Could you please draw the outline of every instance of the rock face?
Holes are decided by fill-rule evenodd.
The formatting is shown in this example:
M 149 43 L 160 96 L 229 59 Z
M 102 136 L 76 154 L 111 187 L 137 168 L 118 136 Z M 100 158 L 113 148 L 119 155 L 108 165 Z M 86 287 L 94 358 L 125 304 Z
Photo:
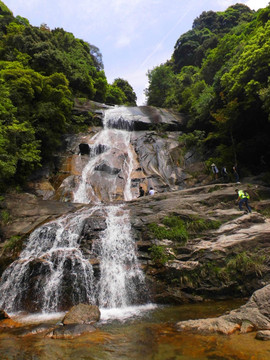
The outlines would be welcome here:
M 65 149 L 55 159 L 54 169 L 42 173 L 42 178 L 30 182 L 29 186 L 34 193 L 46 199 L 54 199 L 66 202 L 74 200 L 73 193 L 78 187 L 85 165 L 92 159 L 103 154 L 95 164 L 93 172 L 87 181 L 88 186 L 92 188 L 98 199 L 105 201 L 121 200 L 125 199 L 124 188 L 124 180 L 126 176 L 126 170 L 130 171 L 127 159 L 133 156 L 131 175 L 131 190 L 133 197 L 137 196 L 140 184 L 146 191 L 152 186 L 159 192 L 173 190 L 185 187 L 185 182 L 189 177 L 182 169 L 185 160 L 180 148 L 178 138 L 185 125 L 185 117 L 168 110 L 144 106 L 140 107 L 120 108 L 119 113 L 106 122 L 106 126 L 112 129 L 122 129 L 130 132 L 130 144 L 127 148 L 119 141 L 118 136 L 111 140 L 112 144 L 108 147 L 108 139 L 100 137 L 100 133 L 103 129 L 100 125 L 89 127 L 89 132 L 85 134 L 80 134 L 65 137 Z M 80 111 L 84 114 L 87 109 L 95 113 L 100 118 L 104 118 L 104 111 L 110 109 L 106 108 L 95 109 L 94 103 L 81 105 L 76 101 L 76 111 Z M 115 194 L 112 200 L 108 195 L 113 186 Z M 88 196 L 91 201 L 93 196 L 89 192 Z M 97 136 L 100 142 L 96 142 Z
M 0 237 L 0 275 L 11 262 L 15 260 L 22 249 L 27 238 L 33 230 L 45 223 L 67 213 L 76 211 L 82 205 L 76 204 L 59 202 L 54 200 L 45 200 L 32 194 L 26 193 L 19 193 L 17 194 L 9 194 L 5 195 L 5 199 L 1 202 L 0 207 L 8 216 L 8 220 L 1 226 Z
M 260 330 L 255 338 L 265 340 L 270 340 L 270 314 L 269 310 L 270 284 L 261 289 L 257 290 L 251 297 L 247 303 L 238 309 L 230 312 L 229 314 L 216 318 L 196 320 L 190 320 L 177 323 L 178 330 L 195 330 L 200 332 L 204 331 L 211 332 L 219 332 L 225 334 L 230 334 L 238 330 L 242 333 L 258 330 Z
M 199 187 L 147 196 L 127 202 L 125 206 L 130 212 L 132 234 L 136 242 L 138 259 L 146 276 L 151 299 L 158 303 L 172 303 L 176 304 L 207 299 L 224 299 L 250 296 L 253 292 L 269 283 L 269 248 L 270 220 L 259 213 L 270 208 L 269 197 L 269 189 L 261 186 L 250 187 L 252 210 L 260 209 L 247 215 L 240 213 L 235 204 L 234 184 L 214 184 Z M 32 195 L 20 195 L 10 200 L 6 198 L 6 205 L 13 220 L 4 227 L 4 233 L 12 235 L 27 235 L 39 225 L 65 212 L 73 211 L 80 205 L 42 200 Z M 91 262 L 96 278 L 100 275 L 98 255 L 92 245 L 94 241 L 97 245 L 101 233 L 107 228 L 104 214 L 98 210 L 86 219 L 82 228 L 79 241 L 81 250 L 86 258 Z M 171 220 L 179 219 L 184 222 L 188 232 L 188 237 L 184 242 L 180 235 L 171 236 L 178 229 L 164 224 L 164 219 Z M 2 271 L 16 257 L 18 252 L 9 252 L 6 248 L 1 257 Z M 44 265 L 42 261 L 33 263 L 32 269 L 36 269 L 38 275 Z M 160 232 L 160 228 L 167 229 L 165 233 Z M 259 200 L 264 195 L 264 201 Z
M 92 324 L 100 320 L 100 313 L 99 308 L 95 305 L 79 304 L 75 306 L 74 306 L 68 311 L 63 320 L 63 324 L 65 325 L 74 324 Z
M 188 301 L 195 301 L 206 299 L 224 299 L 250 296 L 253 292 L 269 283 L 269 253 L 270 219 L 255 211 L 247 215 L 240 212 L 234 203 L 235 199 L 234 184 L 229 184 L 205 186 L 141 198 L 128 204 L 131 213 L 132 225 L 137 242 L 139 259 L 147 276 L 154 301 L 164 303 L 182 303 Z M 166 225 L 170 221 L 176 221 L 181 218 L 187 226 L 188 239 L 184 241 L 172 233 L 180 230 L 175 227 Z M 249 189 L 253 200 L 251 204 L 254 210 L 261 205 L 260 194 L 270 191 L 266 188 L 255 187 Z M 269 202 L 265 204 L 265 208 L 269 207 Z
M 147 277 L 147 283 L 152 301 L 165 304 L 249 296 L 255 291 L 270 283 L 269 254 L 270 219 L 262 214 L 270 211 L 270 189 L 259 185 L 249 185 L 253 212 L 247 215 L 240 212 L 234 203 L 236 185 L 216 183 L 208 185 L 211 181 L 204 173 L 204 164 L 195 162 L 193 154 L 183 157 L 178 139 L 185 124 L 185 119 L 168 111 L 149 107 L 131 108 L 125 112 L 126 118 L 119 114 L 106 123 L 109 128 L 125 129 L 127 134 L 119 140 L 116 131 L 113 138 L 99 137 L 102 127 L 105 106 L 101 108 L 94 104 L 81 105 L 77 102 L 76 111 L 87 113 L 90 108 L 95 114 L 97 122 L 93 123 L 86 134 L 78 134 L 65 137 L 65 150 L 55 158 L 54 169 L 45 168 L 28 184 L 32 193 L 6 195 L 4 201 L 0 203 L 1 209 L 8 215 L 6 223 L 2 224 L 1 243 L 0 274 L 18 255 L 25 244 L 28 235 L 37 227 L 59 216 L 79 209 L 82 205 L 73 203 L 75 191 L 82 182 L 84 169 L 91 159 L 99 159 L 89 166 L 92 172 L 85 182 L 89 190 L 89 199 L 96 203 L 101 199 L 105 202 L 115 203 L 127 198 L 124 187 L 128 176 L 128 196 L 134 200 L 126 202 L 124 206 L 130 213 L 132 234 L 136 242 L 140 265 Z M 100 233 L 106 229 L 105 217 L 97 210 L 85 220 L 79 235 L 79 249 L 84 255 L 88 264 L 93 265 L 94 278 L 100 277 L 100 260 L 98 256 L 98 241 Z M 34 288 L 38 277 L 48 270 L 42 258 L 30 263 L 32 278 L 31 284 Z M 72 292 L 69 288 L 69 263 L 67 262 L 64 276 L 66 292 L 64 294 L 65 310 L 70 307 Z M 140 184 L 146 192 L 150 186 L 155 188 L 156 195 L 137 198 Z M 233 331 L 240 323 L 222 319 L 225 332 Z M 213 329 L 222 326 L 211 323 Z M 197 178 L 200 186 L 193 186 Z M 31 297 L 31 292 L 26 294 L 25 298 Z M 245 323 L 245 329 L 249 329 L 249 323 Z M 33 299 L 38 304 L 39 298 Z

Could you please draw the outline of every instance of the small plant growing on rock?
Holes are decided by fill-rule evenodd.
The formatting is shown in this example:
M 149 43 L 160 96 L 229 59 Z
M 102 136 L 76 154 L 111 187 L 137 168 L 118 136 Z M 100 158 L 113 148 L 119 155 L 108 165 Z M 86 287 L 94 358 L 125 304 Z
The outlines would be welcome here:
M 21 247 L 21 236 L 12 236 L 4 245 L 4 249 L 7 250 L 11 250 L 9 251 L 16 249 L 20 249 Z
M 231 275 L 239 273 L 245 275 L 252 273 L 254 273 L 258 276 L 262 276 L 263 271 L 266 269 L 265 261 L 266 263 L 266 257 L 264 256 L 260 256 L 256 254 L 251 254 L 244 252 L 237 254 L 234 258 L 228 261 L 227 265 L 227 269 L 226 269 Z
M 195 217 L 193 218 L 191 218 L 187 223 L 187 228 L 189 232 L 198 233 L 199 233 L 205 230 L 217 229 L 221 226 L 221 222 L 216 220 L 206 219 Z
M 6 210 L 2 210 L 1 213 L 1 220 L 3 223 L 4 224 L 8 224 L 8 222 L 9 222 L 11 218 L 10 213 Z
M 154 263 L 159 266 L 165 265 L 169 260 L 173 259 L 173 258 L 172 254 L 168 253 L 164 247 L 164 246 L 153 245 L 153 246 L 149 248 L 150 254 L 151 257 Z
M 152 234 L 158 239 L 165 239 L 179 241 L 185 243 L 188 239 L 188 234 L 183 220 L 175 216 L 171 216 L 173 217 L 165 217 L 162 222 L 162 225 L 157 225 L 159 224 L 153 223 L 149 224 L 149 229 Z

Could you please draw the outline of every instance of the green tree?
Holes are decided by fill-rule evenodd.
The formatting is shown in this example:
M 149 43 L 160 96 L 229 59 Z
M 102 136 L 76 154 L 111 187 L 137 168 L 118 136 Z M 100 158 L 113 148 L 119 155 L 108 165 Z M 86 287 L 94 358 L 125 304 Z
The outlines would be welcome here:
M 124 93 L 118 86 L 112 85 L 109 84 L 108 86 L 106 98 L 106 103 L 114 105 L 119 105 L 124 104 L 125 100 L 125 95 Z
M 145 91 L 147 98 L 147 104 L 159 107 L 163 106 L 170 91 L 173 86 L 175 80 L 175 76 L 171 67 L 165 64 L 156 67 L 152 70 L 147 73 L 149 83 L 149 87 Z
M 125 97 L 124 104 L 127 105 L 132 106 L 136 106 L 136 103 L 137 97 L 130 84 L 125 80 L 120 78 L 116 78 L 118 79 L 115 79 L 112 85 L 115 86 L 116 86 L 122 90 L 125 95 Z

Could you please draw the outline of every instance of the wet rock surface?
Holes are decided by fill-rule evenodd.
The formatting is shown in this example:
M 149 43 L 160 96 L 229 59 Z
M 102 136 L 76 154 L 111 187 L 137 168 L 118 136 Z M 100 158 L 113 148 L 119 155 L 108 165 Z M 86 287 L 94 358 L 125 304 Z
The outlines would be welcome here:
M 152 186 L 159 191 L 182 188 L 185 186 L 185 182 L 190 176 L 183 171 L 184 157 L 179 146 L 178 138 L 185 126 L 186 120 L 184 116 L 168 110 L 145 106 L 124 108 L 123 116 L 119 110 L 119 120 L 114 118 L 108 121 L 107 126 L 112 129 L 122 129 L 130 132 L 131 141 L 129 153 L 133 152 L 135 159 L 131 176 L 132 185 L 131 189 L 133 196 L 137 196 L 139 185 L 143 186 L 146 191 Z M 55 156 L 54 165 L 41 172 L 37 173 L 29 184 L 31 191 L 45 199 L 54 199 L 64 201 L 73 201 L 72 193 L 78 186 L 84 167 L 89 159 L 104 153 L 103 160 L 95 165 L 96 173 L 89 181 L 98 198 L 107 201 L 124 199 L 123 188 L 123 170 L 126 166 L 127 153 L 122 147 L 117 145 L 108 152 L 107 140 L 103 143 L 95 144 L 95 136 L 103 129 L 100 121 L 94 126 L 89 126 L 89 132 L 84 134 L 69 135 L 65 136 L 65 145 L 62 152 Z M 113 108 L 90 102 L 81 105 L 77 100 L 75 104 L 76 111 L 84 113 L 88 110 L 96 114 L 99 119 L 104 118 L 105 111 Z M 116 194 L 114 199 L 108 198 L 107 194 L 113 185 Z M 117 137 L 113 143 L 117 144 Z
M 136 243 L 139 260 L 142 268 L 145 273 L 152 300 L 159 303 L 181 303 L 199 301 L 206 299 L 224 299 L 250 296 L 252 292 L 266 285 L 270 281 L 269 268 L 269 252 L 270 220 L 261 213 L 264 209 L 268 210 L 269 204 L 267 197 L 270 189 L 260 186 L 250 187 L 252 213 L 247 215 L 240 212 L 235 204 L 235 184 L 221 184 L 197 187 L 178 191 L 159 193 L 153 196 L 145 196 L 128 202 L 124 205 L 130 212 L 131 230 Z M 10 200 L 6 199 L 6 203 L 14 220 L 3 229 L 6 234 L 20 235 L 33 231 L 38 225 L 58 216 L 63 212 L 73 211 L 82 205 L 41 200 L 33 195 L 24 194 Z M 85 219 L 79 239 L 81 251 L 89 260 L 93 266 L 95 276 L 99 277 L 99 239 L 101 234 L 106 228 L 106 221 L 103 213 L 97 209 L 91 216 Z M 176 239 L 168 239 L 164 236 L 160 238 L 149 230 L 149 223 L 164 227 L 163 220 L 167 217 L 175 217 L 191 224 L 196 220 L 204 221 L 206 225 L 211 221 L 216 221 L 219 225 L 214 229 L 203 229 L 190 231 L 187 242 L 183 242 Z M 33 285 L 41 272 L 46 271 L 46 263 L 41 259 L 36 259 L 31 266 Z M 2 271 L 14 258 L 14 253 L 6 250 L 1 257 L 2 265 Z M 164 264 L 153 258 L 153 246 L 157 247 L 166 256 Z M 64 278 L 68 290 L 69 279 L 67 262 L 67 269 Z M 262 193 L 265 199 L 260 201 Z
M 128 204 L 131 214 L 131 220 L 138 247 L 138 254 L 150 284 L 154 301 L 160 302 L 183 303 L 189 297 L 191 301 L 197 299 L 222 299 L 251 296 L 252 292 L 264 286 L 269 282 L 270 230 L 270 219 L 255 210 L 260 204 L 260 194 L 266 191 L 269 195 L 269 189 L 257 186 L 251 187 L 253 212 L 249 215 L 239 211 L 235 203 L 235 184 L 219 184 L 199 187 L 141 198 Z M 188 240 L 184 242 L 176 238 L 172 240 L 151 231 L 149 227 L 152 223 L 159 229 L 165 226 L 163 220 L 168 217 L 181 219 L 190 226 Z M 161 257 L 165 256 L 166 262 L 160 265 L 150 252 L 153 246 L 162 252 Z M 206 228 L 211 221 L 217 224 L 217 228 Z M 206 226 L 196 228 L 201 221 Z
M 75 324 L 92 324 L 100 320 L 100 311 L 98 307 L 95 305 L 79 304 L 75 306 L 74 306 L 69 310 L 65 316 L 62 321 L 64 325 Z
M 219 332 L 225 334 L 230 334 L 238 330 L 242 333 L 252 332 L 250 331 L 261 330 L 257 333 L 256 338 L 262 340 L 270 340 L 270 312 L 269 310 L 270 284 L 261 289 L 257 290 L 251 297 L 247 303 L 236 310 L 231 311 L 230 313 L 216 318 L 193 320 L 183 321 L 178 323 L 177 326 L 179 330 L 191 330 L 201 332 Z
M 68 325 L 60 326 L 56 328 L 52 331 L 47 334 L 47 338 L 48 337 L 55 339 L 72 339 L 79 336 L 83 335 L 83 334 L 92 332 L 96 331 L 96 329 L 93 325 L 87 324 L 70 324 Z

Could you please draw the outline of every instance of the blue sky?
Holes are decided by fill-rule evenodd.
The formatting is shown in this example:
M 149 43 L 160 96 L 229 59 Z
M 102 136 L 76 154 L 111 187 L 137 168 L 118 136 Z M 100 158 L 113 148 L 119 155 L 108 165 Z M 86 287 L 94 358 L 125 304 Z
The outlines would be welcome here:
M 105 72 L 108 80 L 111 84 L 114 79 L 119 77 L 128 81 L 136 93 L 138 99 L 137 104 L 141 105 L 145 102 L 144 90 L 148 85 L 147 71 L 171 58 L 176 40 L 185 32 L 191 29 L 193 20 L 204 11 L 223 11 L 229 6 L 241 2 L 228 0 L 3 0 L 15 16 L 19 15 L 25 17 L 35 26 L 45 23 L 52 29 L 59 27 L 74 34 L 78 38 L 82 39 L 98 47 L 102 53 Z M 269 0 L 244 0 L 240 3 L 248 5 L 251 9 L 257 10 L 268 5 Z

